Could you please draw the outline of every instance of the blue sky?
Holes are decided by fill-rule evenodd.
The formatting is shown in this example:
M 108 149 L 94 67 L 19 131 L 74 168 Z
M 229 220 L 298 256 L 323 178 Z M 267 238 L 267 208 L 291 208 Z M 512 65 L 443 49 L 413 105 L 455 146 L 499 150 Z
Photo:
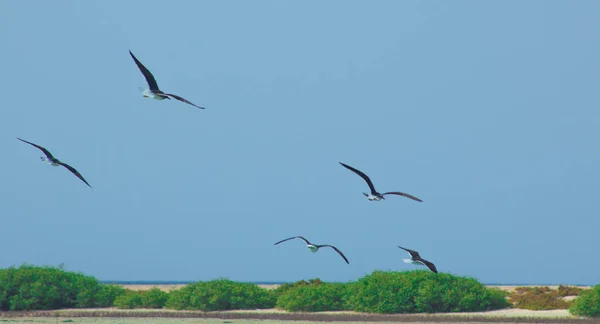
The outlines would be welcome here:
M 0 87 L 4 93 L 0 118 L 1 182 L 0 268 L 19 264 L 59 265 L 107 280 L 207 280 L 222 277 L 243 281 L 291 281 L 318 277 L 327 281 L 352 281 L 375 270 L 413 270 L 417 267 L 401 262 L 408 255 L 396 245 L 414 249 L 444 272 L 473 277 L 487 283 L 551 283 L 598 284 L 598 203 L 600 119 L 598 89 L 600 82 L 600 3 L 595 1 L 190 1 L 32 1 L 0 1 Z M 203 111 L 180 102 L 144 99 L 137 89 L 147 83 L 128 54 L 129 49 L 153 72 L 161 88 L 208 108 Z M 371 203 L 362 196 L 368 186 L 358 177 L 338 164 L 339 160 L 367 173 L 380 191 L 401 190 L 425 200 L 421 204 L 398 196 Z M 58 158 L 77 168 L 92 186 L 92 190 L 63 168 L 53 168 L 39 161 L 40 151 L 17 140 L 17 136 L 44 146 Z M 278 240 L 301 234 L 313 242 L 337 245 L 351 261 L 348 265 L 330 249 L 311 254 L 300 240 L 273 246 Z

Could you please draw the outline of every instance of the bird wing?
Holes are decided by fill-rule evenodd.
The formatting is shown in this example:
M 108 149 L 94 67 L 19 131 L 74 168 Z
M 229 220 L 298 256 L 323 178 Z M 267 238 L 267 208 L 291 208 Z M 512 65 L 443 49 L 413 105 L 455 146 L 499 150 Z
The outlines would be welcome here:
M 291 237 L 280 241 L 274 244 L 275 245 L 277 245 L 283 242 L 294 239 L 298 238 L 303 240 L 306 244 L 311 244 L 308 240 L 301 236 L 293 236 L 295 237 Z
M 348 265 L 349 263 L 349 262 L 345 255 L 338 249 L 334 246 L 330 245 L 318 245 L 317 247 L 321 248 L 322 247 L 330 247 L 334 249 L 345 261 Z
M 406 251 L 410 254 L 413 259 L 419 259 L 420 257 L 419 253 L 416 251 L 404 248 L 400 246 L 397 246 L 400 248 Z
M 354 172 L 363 178 L 367 183 L 370 189 L 372 194 L 374 194 L 377 192 L 376 191 L 373 184 L 368 176 L 362 172 L 352 167 L 341 162 L 339 162 L 341 165 L 350 170 Z
M 198 106 L 187 100 L 179 96 L 172 94 L 166 94 L 164 95 L 170 96 L 178 100 L 191 105 L 200 109 L 205 109 L 204 107 Z
M 147 82 L 151 91 L 158 91 L 159 89 L 156 81 L 154 77 L 150 71 L 137 59 L 131 51 L 129 51 L 129 52 L 131 56 L 134 60 L 136 64 L 146 79 Z
M 437 273 L 439 273 L 438 272 L 435 265 L 432 263 L 426 260 L 419 258 L 419 261 L 423 262 L 432 272 Z
M 46 149 L 43 147 L 27 141 L 19 138 L 17 137 L 18 140 L 22 141 L 31 145 L 39 149 L 45 154 L 47 158 L 51 160 L 54 159 L 53 155 Z
M 422 200 L 416 197 L 406 193 L 400 192 L 387 192 L 382 194 L 382 196 L 384 196 L 390 194 L 398 195 L 406 197 L 419 202 L 422 202 Z
M 91 188 L 91 186 L 76 169 L 67 164 L 63 162 L 59 162 L 59 164 L 63 166 L 73 173 L 75 175 L 84 182 Z

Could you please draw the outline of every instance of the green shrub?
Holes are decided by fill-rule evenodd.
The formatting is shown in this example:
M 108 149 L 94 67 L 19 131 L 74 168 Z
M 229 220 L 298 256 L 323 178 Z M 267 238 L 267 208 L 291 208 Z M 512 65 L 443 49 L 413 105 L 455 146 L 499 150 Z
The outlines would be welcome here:
M 0 310 L 42 310 L 66 308 L 80 308 L 103 307 L 112 302 L 111 298 L 101 283 L 93 277 L 77 273 L 65 271 L 61 268 L 47 267 L 39 267 L 24 265 L 18 268 L 0 269 Z M 116 293 L 115 288 L 105 288 L 111 290 Z
M 96 307 L 113 307 L 115 299 L 119 296 L 124 295 L 127 291 L 126 289 L 120 286 L 114 285 L 103 284 L 97 292 L 95 300 L 96 302 Z
M 338 283 L 321 283 L 315 284 L 298 285 L 287 289 L 277 297 L 276 307 L 290 311 L 306 311 L 311 312 L 345 310 L 346 291 L 348 284 Z
M 579 316 L 594 317 L 600 317 L 600 285 L 596 285 L 590 289 L 582 291 L 577 298 L 576 297 L 569 309 L 569 312 L 573 315 Z
M 279 296 L 290 289 L 297 287 L 311 285 L 319 285 L 323 283 L 319 278 L 314 278 L 316 279 L 309 279 L 309 281 L 303 280 L 297 281 L 293 283 L 286 283 L 281 285 L 274 290 L 276 296 Z
M 143 308 L 143 298 L 141 293 L 136 291 L 127 291 L 125 294 L 117 296 L 114 301 L 113 305 L 120 309 L 128 309 Z
M 166 308 L 182 310 L 181 309 L 210 311 L 221 310 L 246 309 L 251 309 L 272 308 L 275 303 L 275 293 L 251 283 L 243 283 L 235 282 L 225 279 L 220 279 L 207 282 L 199 282 L 191 284 L 170 293 L 166 304 Z
M 116 307 L 122 309 L 149 308 L 159 309 L 164 307 L 167 301 L 169 294 L 163 291 L 156 287 L 146 291 L 137 291 L 127 290 L 126 293 L 117 297 L 116 298 L 113 304 Z
M 168 293 L 163 291 L 155 287 L 142 293 L 142 308 L 152 308 L 157 309 L 162 308 L 166 305 L 169 295 Z
M 489 289 L 474 279 L 455 276 L 443 273 L 436 274 L 429 271 L 418 270 L 407 272 L 388 272 L 376 271 L 362 278 L 357 283 L 353 284 L 348 292 L 348 307 L 358 312 L 389 313 L 452 312 L 481 311 L 509 307 L 505 297 L 505 293 L 497 289 Z

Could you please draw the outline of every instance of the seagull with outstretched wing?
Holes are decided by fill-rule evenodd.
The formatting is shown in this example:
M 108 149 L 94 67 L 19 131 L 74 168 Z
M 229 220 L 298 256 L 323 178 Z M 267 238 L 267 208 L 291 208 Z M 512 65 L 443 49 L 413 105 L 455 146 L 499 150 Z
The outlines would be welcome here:
M 322 245 L 318 245 L 310 243 L 308 240 L 301 236 L 295 236 L 280 241 L 274 244 L 275 245 L 294 239 L 300 239 L 304 241 L 311 252 L 316 253 L 320 248 L 325 247 L 329 247 L 335 250 L 345 261 L 345 262 L 349 264 L 349 262 L 345 255 L 337 248 L 335 246 L 326 244 Z
M 140 88 L 144 97 L 158 100 L 171 99 L 170 96 L 178 100 L 191 105 L 200 109 L 205 109 L 204 107 L 200 107 L 185 99 L 177 95 L 165 93 L 160 90 L 154 77 L 150 71 L 137 59 L 130 50 L 129 53 L 144 76 L 150 89 Z
M 413 250 L 408 249 L 398 246 L 400 248 L 406 251 L 411 255 L 411 259 L 403 259 L 405 263 L 410 263 L 414 264 L 427 266 L 432 272 L 437 273 L 438 273 L 436 266 L 432 263 L 426 260 L 421 258 L 418 252 Z
M 46 158 L 42 157 L 41 158 L 42 161 L 46 161 L 51 165 L 56 167 L 58 166 L 62 166 L 69 170 L 71 172 L 90 187 L 91 188 L 89 184 L 84 178 L 76 169 L 65 163 L 57 159 L 45 148 L 36 144 L 30 142 L 17 137 L 17 139 L 21 141 L 31 145 L 37 148 L 43 152 L 46 156 Z
M 423 201 L 416 197 L 406 193 L 402 192 L 389 192 L 381 193 L 377 192 L 372 182 L 368 176 L 364 173 L 359 170 L 352 167 L 341 162 L 338 162 L 343 166 L 348 169 L 352 171 L 364 179 L 367 183 L 370 189 L 371 193 L 369 194 L 362 192 L 370 201 L 378 201 L 386 198 L 383 196 L 391 194 L 403 196 L 416 201 L 421 202 Z

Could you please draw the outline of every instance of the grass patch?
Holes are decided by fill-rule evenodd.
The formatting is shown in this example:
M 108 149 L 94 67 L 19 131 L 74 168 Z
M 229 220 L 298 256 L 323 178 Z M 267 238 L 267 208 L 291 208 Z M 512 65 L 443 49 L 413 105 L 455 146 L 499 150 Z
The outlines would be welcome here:
M 563 297 L 576 296 L 583 290 L 581 288 L 570 286 L 562 286 L 562 285 L 555 289 L 543 286 L 537 287 L 516 287 L 509 295 L 509 300 L 515 308 L 533 310 L 543 310 L 568 309 L 573 302 L 565 299 Z

